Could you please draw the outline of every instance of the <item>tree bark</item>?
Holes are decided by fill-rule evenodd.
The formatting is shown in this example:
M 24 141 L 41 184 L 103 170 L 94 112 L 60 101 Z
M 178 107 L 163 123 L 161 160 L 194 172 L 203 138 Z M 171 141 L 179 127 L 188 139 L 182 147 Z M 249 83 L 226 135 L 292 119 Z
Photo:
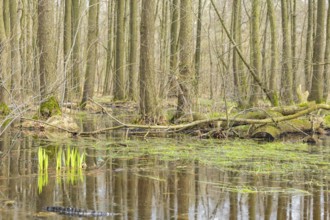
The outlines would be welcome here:
M 155 1 L 146 0 L 142 0 L 141 22 L 140 29 L 140 37 L 141 41 L 140 52 L 140 100 L 139 104 L 140 106 L 140 113 L 144 122 L 148 123 L 157 121 L 158 114 L 156 106 L 156 90 L 155 83 L 154 50 L 154 40 L 155 26 L 154 19 L 155 5 Z
M 188 121 L 192 121 L 192 112 L 194 92 L 193 86 L 195 81 L 195 77 L 193 65 L 193 31 L 192 8 L 192 0 L 181 0 L 180 11 L 180 21 L 179 44 L 179 49 L 180 53 L 179 58 L 179 76 L 178 80 L 179 84 L 179 89 L 177 110 L 176 117 L 177 118 L 184 116 L 186 117 Z
M 86 101 L 94 96 L 94 92 L 95 76 L 97 64 L 97 58 L 96 56 L 97 52 L 98 30 L 98 16 L 99 0 L 90 0 L 89 5 L 88 28 L 88 34 L 87 39 L 88 43 L 87 60 L 85 78 L 83 93 L 82 102 L 81 101 L 82 107 L 85 107 Z
M 39 62 L 40 80 L 40 92 L 42 100 L 46 98 L 53 93 L 55 93 L 56 85 L 55 87 L 56 77 L 56 53 L 54 45 L 55 38 L 54 31 L 54 1 L 50 0 L 39 0 L 38 11 L 38 43 L 40 58 Z
M 124 68 L 125 60 L 125 44 L 124 46 L 125 40 L 125 35 L 124 37 L 125 29 L 125 25 L 124 21 L 125 15 L 125 1 L 123 0 L 117 0 L 117 13 L 116 34 L 116 48 L 115 69 L 114 84 L 113 89 L 114 99 L 117 100 L 123 100 L 125 97 L 125 89 L 124 74 L 125 66 Z
M 177 81 L 176 76 L 177 78 L 178 60 L 178 45 L 179 25 L 179 9 L 180 5 L 179 4 L 179 0 L 172 0 L 170 8 L 171 13 L 170 44 L 170 69 L 169 84 L 170 86 L 168 94 L 169 96 L 176 95 L 178 90 Z
M 325 57 L 324 62 L 327 63 L 324 67 L 324 85 L 323 98 L 326 102 L 328 97 L 329 92 L 330 80 L 330 0 L 328 0 L 327 18 L 326 29 L 326 42 L 325 53 Z
M 288 15 L 287 0 L 281 0 L 282 22 L 283 47 L 283 51 L 282 60 L 283 64 L 282 68 L 281 85 L 281 94 L 282 100 L 285 104 L 289 104 L 293 102 L 293 96 L 292 91 L 293 85 L 292 61 L 291 48 L 290 31 L 289 26 Z
M 73 87 L 74 87 L 72 72 L 72 58 L 71 54 L 72 42 L 72 0 L 65 0 L 65 5 L 64 26 L 64 70 L 66 79 L 65 90 L 65 97 L 69 99 L 70 101 Z
M 307 27 L 306 40 L 305 59 L 304 63 L 305 79 L 305 90 L 309 91 L 310 93 L 311 87 L 311 78 L 312 64 L 311 66 L 312 61 L 312 57 L 313 37 L 313 19 L 314 9 L 313 5 L 314 0 L 309 0 L 308 3 L 308 14 Z
M 270 73 L 269 88 L 272 93 L 272 96 L 277 98 L 275 98 L 274 106 L 278 106 L 278 72 L 277 74 L 278 68 L 278 54 L 277 43 L 278 39 L 277 34 L 277 27 L 276 23 L 275 12 L 273 2 L 272 0 L 267 0 L 267 11 L 269 19 L 270 24 L 271 44 L 271 62 Z
M 324 65 L 319 64 L 324 62 L 324 39 L 325 11 L 325 0 L 318 0 L 317 11 L 317 17 L 316 32 L 314 45 L 313 52 L 313 64 L 315 64 L 313 68 L 312 81 L 311 93 L 308 99 L 310 101 L 316 101 L 317 103 L 321 103 L 323 99 L 323 75 Z
M 10 34 L 11 44 L 11 93 L 14 101 L 16 102 L 20 102 L 21 100 L 22 91 L 21 84 L 21 62 L 20 45 L 19 41 L 20 37 L 20 16 L 21 12 L 18 9 L 18 1 L 16 0 L 11 0 L 10 3 L 10 22 L 11 36 Z
M 196 40 L 195 59 L 195 74 L 196 76 L 195 93 L 198 97 L 199 91 L 199 87 L 200 71 L 200 67 L 201 49 L 201 39 L 202 13 L 202 0 L 198 0 L 198 10 L 197 25 L 196 36 Z
M 137 25 L 138 15 L 138 5 L 136 0 L 130 0 L 130 41 L 129 72 L 129 92 L 128 99 L 136 101 L 137 99 L 137 90 L 138 74 L 137 70 L 138 64 L 137 65 L 138 39 Z
M 0 54 L 0 66 L 1 64 L 0 73 L 0 105 L 7 104 L 8 104 L 8 100 L 9 90 L 8 83 L 8 75 L 6 71 L 8 69 L 6 68 L 7 62 L 7 55 L 8 51 L 7 44 L 7 40 L 5 28 L 4 19 L 4 14 L 3 10 L 4 8 L 3 1 L 0 1 L 0 49 L 1 47 Z
M 115 17 L 114 14 L 114 5 L 115 5 L 114 1 L 108 1 L 108 27 L 107 46 L 107 50 L 106 67 L 106 71 L 104 80 L 103 91 L 103 95 L 110 95 L 111 91 L 110 86 L 111 88 L 111 81 L 113 62 L 113 57 L 114 33 L 114 29 L 113 31 Z
M 260 21 L 260 5 L 259 0 L 253 0 L 252 3 L 252 17 L 251 15 L 252 20 L 251 29 L 252 27 L 251 51 L 252 68 L 253 68 L 255 72 L 258 77 L 261 77 L 261 68 L 262 70 L 261 61 L 260 39 L 260 33 L 259 28 L 260 24 L 259 19 Z M 254 79 L 251 90 L 250 101 L 249 101 L 251 106 L 255 106 L 257 104 L 258 100 L 260 97 L 260 88 L 255 80 Z
M 75 98 L 79 97 L 81 90 L 80 80 L 81 74 L 80 65 L 81 67 L 80 60 L 80 53 L 81 49 L 80 40 L 80 28 L 81 24 L 80 19 L 80 9 L 81 5 L 80 0 L 72 0 L 72 44 L 73 48 L 72 55 L 72 78 L 73 94 Z

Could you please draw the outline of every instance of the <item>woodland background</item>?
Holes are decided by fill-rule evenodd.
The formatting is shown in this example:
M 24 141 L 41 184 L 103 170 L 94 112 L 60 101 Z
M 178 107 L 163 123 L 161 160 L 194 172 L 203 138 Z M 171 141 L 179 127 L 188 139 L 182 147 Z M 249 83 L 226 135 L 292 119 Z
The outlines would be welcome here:
M 170 97 L 177 97 L 177 117 L 187 116 L 190 121 L 200 98 L 209 99 L 214 101 L 227 100 L 234 102 L 241 108 L 263 105 L 287 105 L 303 101 L 307 98 L 318 103 L 326 101 L 329 92 L 330 50 L 330 1 L 322 0 L 174 0 L 151 1 L 146 0 L 0 0 L 0 94 L 1 112 L 5 113 L 5 106 L 9 106 L 13 115 L 21 114 L 30 104 L 39 104 L 52 97 L 56 97 L 60 104 L 78 102 L 83 108 L 87 100 L 96 96 L 110 96 L 112 101 L 136 101 L 139 105 L 139 112 L 145 122 L 157 122 L 161 116 L 163 103 Z

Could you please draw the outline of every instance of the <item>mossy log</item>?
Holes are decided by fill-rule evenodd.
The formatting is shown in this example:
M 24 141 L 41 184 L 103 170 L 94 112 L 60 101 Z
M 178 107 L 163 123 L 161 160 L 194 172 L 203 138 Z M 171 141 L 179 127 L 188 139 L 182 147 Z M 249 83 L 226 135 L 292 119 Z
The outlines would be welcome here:
M 288 121 L 281 122 L 276 124 L 275 123 L 271 123 L 263 125 L 257 126 L 251 133 L 250 137 L 263 138 L 271 139 L 273 140 L 279 138 L 281 135 L 289 133 L 298 133 L 296 132 L 303 133 L 304 133 L 317 130 L 322 126 L 321 120 L 315 121 L 311 121 L 310 119 L 304 118 L 298 118 L 300 119 L 295 119 Z

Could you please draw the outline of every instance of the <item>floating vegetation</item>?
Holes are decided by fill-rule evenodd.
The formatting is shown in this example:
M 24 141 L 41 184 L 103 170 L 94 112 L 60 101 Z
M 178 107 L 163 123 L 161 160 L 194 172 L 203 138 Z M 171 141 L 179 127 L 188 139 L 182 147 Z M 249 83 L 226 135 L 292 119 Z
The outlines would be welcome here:
M 284 143 L 280 142 L 264 143 L 258 143 L 254 141 L 243 140 L 244 142 L 239 140 L 229 141 L 207 140 L 184 140 L 156 139 L 149 139 L 148 142 L 127 140 L 124 144 L 115 143 L 111 144 L 99 141 L 95 147 L 99 150 L 105 149 L 112 158 L 138 158 L 146 155 L 153 156 L 161 160 L 169 161 L 178 160 L 198 161 L 202 164 L 216 167 L 225 171 L 232 171 L 242 173 L 259 174 L 291 174 L 289 173 L 309 170 L 315 172 L 326 171 L 330 169 L 330 150 L 321 146 L 314 146 L 303 143 Z

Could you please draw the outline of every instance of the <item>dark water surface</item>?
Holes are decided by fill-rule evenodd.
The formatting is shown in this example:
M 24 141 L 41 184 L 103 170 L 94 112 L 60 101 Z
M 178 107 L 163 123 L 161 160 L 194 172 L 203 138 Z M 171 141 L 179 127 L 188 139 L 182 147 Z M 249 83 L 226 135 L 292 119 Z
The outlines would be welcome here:
M 249 140 L 246 145 L 242 142 L 225 142 L 214 140 L 202 140 L 182 137 L 174 138 L 126 138 L 125 132 L 115 136 L 105 135 L 90 137 L 68 138 L 65 134 L 55 135 L 42 138 L 13 129 L 0 137 L 0 219 L 83 219 L 82 217 L 66 216 L 44 212 L 46 206 L 60 206 L 90 209 L 119 214 L 111 217 L 99 217 L 94 219 L 301 219 L 329 219 L 330 207 L 329 199 L 330 159 L 329 146 L 326 142 L 321 146 L 312 146 L 304 145 L 293 149 L 294 144 L 281 144 L 281 149 L 276 148 L 271 154 L 264 154 L 264 147 L 274 148 L 274 144 L 264 146 Z M 298 150 L 302 154 L 295 154 Z M 285 150 L 283 154 L 278 152 Z

